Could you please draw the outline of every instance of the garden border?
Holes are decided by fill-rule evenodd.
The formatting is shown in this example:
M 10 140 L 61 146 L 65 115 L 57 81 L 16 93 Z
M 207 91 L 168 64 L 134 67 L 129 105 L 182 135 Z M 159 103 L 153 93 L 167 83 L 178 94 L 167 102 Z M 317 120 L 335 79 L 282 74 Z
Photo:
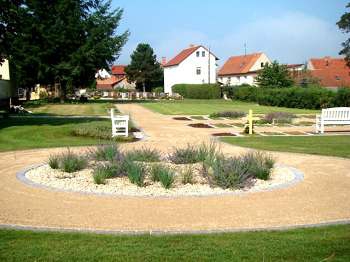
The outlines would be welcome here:
M 299 170 L 293 167 L 287 166 L 288 165 L 276 164 L 280 167 L 287 168 L 292 172 L 294 176 L 293 180 L 280 184 L 271 186 L 265 189 L 258 189 L 252 192 L 232 192 L 218 193 L 207 195 L 190 195 L 168 196 L 146 196 L 124 195 L 120 195 L 113 193 L 104 193 L 88 192 L 75 190 L 65 189 L 61 189 L 37 183 L 31 180 L 26 177 L 26 173 L 33 169 L 48 164 L 46 163 L 32 165 L 16 173 L 16 178 L 23 183 L 29 186 L 55 192 L 75 193 L 83 195 L 93 195 L 105 197 L 122 198 L 136 198 L 159 199 L 196 198 L 206 198 L 222 196 L 243 196 L 251 194 L 265 192 L 269 192 L 275 190 L 283 189 L 291 187 L 295 185 L 304 180 L 304 174 Z

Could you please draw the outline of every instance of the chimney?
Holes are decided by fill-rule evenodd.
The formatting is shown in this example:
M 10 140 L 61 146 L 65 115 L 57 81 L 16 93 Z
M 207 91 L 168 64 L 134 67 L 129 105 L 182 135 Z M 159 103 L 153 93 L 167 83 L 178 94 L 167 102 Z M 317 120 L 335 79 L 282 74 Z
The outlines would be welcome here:
M 196 46 L 194 44 L 190 44 L 189 47 L 192 48 Z
M 162 57 L 161 64 L 164 65 L 167 63 L 166 58 L 167 57 Z

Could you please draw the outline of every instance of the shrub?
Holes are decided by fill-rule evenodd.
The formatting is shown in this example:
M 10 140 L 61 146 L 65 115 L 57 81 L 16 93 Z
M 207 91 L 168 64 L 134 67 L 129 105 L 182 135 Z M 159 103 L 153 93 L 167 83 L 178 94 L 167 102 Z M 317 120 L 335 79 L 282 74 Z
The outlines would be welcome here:
M 93 177 L 94 183 L 99 185 L 101 184 L 105 184 L 106 182 L 106 177 L 103 169 L 97 168 L 95 169 L 94 169 L 93 173 Z
M 121 152 L 120 152 L 118 147 L 117 144 L 111 144 L 107 145 L 100 145 L 98 146 L 94 149 L 90 150 L 90 157 L 98 161 L 108 161 L 112 162 L 118 160 L 118 159 L 121 155 Z
M 338 90 L 335 95 L 334 99 L 334 103 L 336 106 L 345 107 L 350 107 L 350 89 L 349 87 L 347 88 L 342 88 L 338 89 Z
M 152 170 L 152 176 L 154 179 L 155 177 L 157 182 L 158 180 L 166 190 L 167 189 L 171 188 L 174 182 L 174 176 L 175 178 L 174 172 L 170 169 L 164 166 L 160 165 L 157 165 L 159 166 L 153 169 Z
M 273 123 L 291 123 L 293 118 L 295 118 L 297 117 L 293 114 L 285 112 L 271 112 L 273 113 L 269 113 L 264 116 L 263 121 L 264 122 L 272 124 Z
M 71 173 L 84 169 L 87 165 L 87 162 L 86 158 L 80 156 L 68 150 L 67 152 L 62 154 L 60 157 L 60 167 L 64 172 Z
M 152 92 L 155 92 L 157 94 L 164 93 L 164 87 L 156 87 L 152 89 Z
M 124 163 L 124 167 L 128 177 L 131 183 L 135 184 L 140 187 L 142 187 L 144 184 L 144 170 L 143 166 L 139 164 L 129 160 L 126 160 Z
M 269 155 L 259 152 L 249 152 L 242 157 L 243 161 L 245 167 L 251 175 L 255 178 L 261 179 L 264 180 L 268 180 L 270 177 L 270 173 L 271 169 L 274 165 L 274 159 Z
M 188 166 L 185 170 L 182 175 L 182 184 L 193 184 L 194 182 L 194 171 L 192 166 Z
M 214 118 L 223 117 L 230 118 L 234 119 L 239 118 L 246 116 L 246 114 L 245 112 L 237 111 L 225 111 L 221 112 L 213 113 L 208 117 Z
M 179 94 L 185 98 L 196 99 L 217 99 L 221 98 L 221 91 L 220 87 L 216 84 L 177 84 L 172 87 L 173 92 Z
M 131 151 L 127 153 L 127 158 L 132 161 L 149 162 L 159 162 L 161 159 L 160 152 L 155 149 L 141 148 L 143 149 L 135 150 Z
M 185 148 L 175 148 L 174 152 L 172 153 L 168 156 L 169 160 L 175 164 L 185 164 L 196 163 L 200 161 L 198 154 L 198 150 L 195 146 L 191 145 L 187 145 L 187 147 Z
M 48 162 L 49 166 L 53 169 L 57 169 L 59 168 L 60 160 L 60 156 L 58 155 L 51 155 L 49 156 L 49 160 Z
M 112 138 L 112 130 L 111 123 L 106 121 L 99 121 L 97 122 L 93 122 L 76 125 L 72 131 L 72 135 L 77 136 L 91 137 L 100 139 L 107 140 Z

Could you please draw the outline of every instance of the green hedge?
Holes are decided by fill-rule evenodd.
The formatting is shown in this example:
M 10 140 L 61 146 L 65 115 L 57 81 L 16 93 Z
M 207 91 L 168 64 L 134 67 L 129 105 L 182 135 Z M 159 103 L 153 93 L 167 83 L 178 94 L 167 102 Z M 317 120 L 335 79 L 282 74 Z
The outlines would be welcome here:
M 263 88 L 248 86 L 238 86 L 236 87 L 227 87 L 223 90 L 230 98 L 245 101 L 256 102 L 262 105 L 285 107 L 293 108 L 314 109 L 318 109 L 332 107 L 346 107 L 350 106 L 350 88 L 340 88 L 338 91 L 315 87 L 309 88 L 294 87 L 288 88 Z
M 215 84 L 177 84 L 172 87 L 173 92 L 179 94 L 185 98 L 196 99 L 217 99 L 221 98 L 221 90 L 219 86 Z

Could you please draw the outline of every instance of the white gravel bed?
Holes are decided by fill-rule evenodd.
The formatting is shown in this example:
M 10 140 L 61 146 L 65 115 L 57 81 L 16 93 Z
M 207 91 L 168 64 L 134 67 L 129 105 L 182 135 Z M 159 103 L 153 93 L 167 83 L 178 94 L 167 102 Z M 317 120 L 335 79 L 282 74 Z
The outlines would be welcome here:
M 245 188 L 236 190 L 224 189 L 217 187 L 211 187 L 201 181 L 195 176 L 197 183 L 183 185 L 178 176 L 172 189 L 166 189 L 163 188 L 160 182 L 152 182 L 146 179 L 146 187 L 139 187 L 129 182 L 127 177 L 107 179 L 105 185 L 96 185 L 93 180 L 92 173 L 92 169 L 85 169 L 81 171 L 73 173 L 65 173 L 59 170 L 52 169 L 47 165 L 42 165 L 26 172 L 25 177 L 35 183 L 52 188 L 60 190 L 88 193 L 105 194 L 110 194 L 118 196 L 164 196 L 168 197 L 183 196 L 204 196 L 225 194 L 245 192 L 255 192 L 270 189 L 290 183 L 295 179 L 295 175 L 290 168 L 277 166 L 272 171 L 271 178 L 267 181 L 256 179 L 252 180 L 249 186 Z

